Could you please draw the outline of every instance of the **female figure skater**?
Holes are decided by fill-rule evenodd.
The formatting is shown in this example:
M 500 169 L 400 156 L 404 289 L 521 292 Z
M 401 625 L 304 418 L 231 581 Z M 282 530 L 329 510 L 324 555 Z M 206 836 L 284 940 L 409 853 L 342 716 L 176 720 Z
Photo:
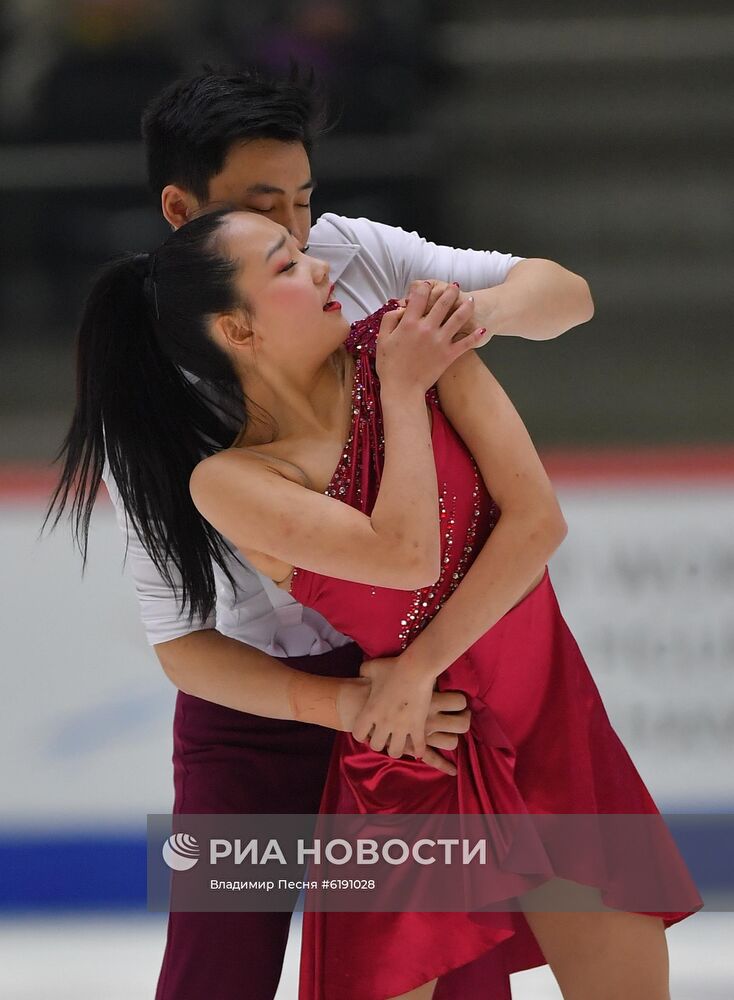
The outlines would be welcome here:
M 152 457 L 163 447 L 178 450 L 180 520 L 163 535 L 165 551 L 179 566 L 193 606 L 207 597 L 202 567 L 218 555 L 215 528 L 263 572 L 356 640 L 369 658 L 398 657 L 394 670 L 361 707 L 351 733 L 338 733 L 321 807 L 322 813 L 657 814 L 657 808 L 607 718 L 594 682 L 558 609 L 545 564 L 567 530 L 553 492 L 519 416 L 471 347 L 484 330 L 452 343 L 467 318 L 449 287 L 424 317 L 429 291 L 415 293 L 403 309 L 394 301 L 348 330 L 332 297 L 327 265 L 301 253 L 285 229 L 250 213 L 220 210 L 185 224 L 152 255 L 135 255 L 110 266 L 90 296 L 80 332 L 80 404 L 97 417 L 97 434 L 76 462 L 83 473 L 105 442 L 108 452 L 123 455 L 129 435 L 157 436 Z M 669 1000 L 665 928 L 703 905 L 672 842 L 663 838 L 657 863 L 666 885 L 690 902 L 675 912 L 513 913 L 305 913 L 300 996 L 304 1000 L 499 1000 L 509 996 L 509 973 L 549 962 L 566 1000 Z M 272 426 L 247 418 L 227 448 L 203 410 L 197 436 L 165 419 L 150 423 L 168 394 L 188 388 L 180 367 L 269 412 Z M 435 683 L 467 693 L 473 727 L 447 755 L 451 774 L 422 762 L 425 719 Z M 342 718 L 352 710 L 330 679 L 312 678 L 280 686 L 296 717 Z M 590 875 L 572 856 L 558 855 L 544 874 L 517 872 L 517 894 L 556 879 L 596 887 L 605 903 L 615 904 L 607 867 Z M 155 495 L 137 515 L 143 527 L 157 528 Z M 115 378 L 121 359 L 136 372 L 136 382 Z

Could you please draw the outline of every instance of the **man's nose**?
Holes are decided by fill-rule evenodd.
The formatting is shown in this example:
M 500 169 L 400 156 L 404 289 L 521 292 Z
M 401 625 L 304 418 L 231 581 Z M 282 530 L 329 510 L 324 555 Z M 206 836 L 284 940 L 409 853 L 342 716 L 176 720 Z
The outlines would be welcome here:
M 298 224 L 294 216 L 285 214 L 282 218 L 274 219 L 276 221 L 287 229 L 288 233 L 298 242 L 299 249 L 308 242 L 308 233 L 305 234 L 299 230 Z
M 297 229 L 295 215 L 292 209 L 287 209 L 283 211 L 281 218 L 278 221 L 287 229 L 289 234 L 297 239 Z

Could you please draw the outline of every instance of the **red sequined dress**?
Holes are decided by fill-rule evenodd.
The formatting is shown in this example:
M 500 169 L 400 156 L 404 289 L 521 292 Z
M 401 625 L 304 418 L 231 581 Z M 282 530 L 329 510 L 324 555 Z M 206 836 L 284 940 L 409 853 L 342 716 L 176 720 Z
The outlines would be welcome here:
M 658 814 L 656 806 L 608 718 L 596 685 L 560 612 L 547 569 L 540 584 L 437 678 L 440 689 L 464 691 L 472 712 L 472 726 L 455 751 L 443 753 L 457 765 L 455 778 L 407 756 L 396 761 L 352 739 L 349 733 L 337 733 L 320 809 L 322 814 L 417 813 L 428 814 Z M 523 912 L 465 913 L 380 912 L 366 913 L 304 912 L 299 1000 L 386 1000 L 439 976 L 434 1000 L 499 1000 L 510 996 L 509 973 L 546 963 Z M 442 531 L 441 574 L 436 584 L 412 592 L 346 581 L 295 568 L 290 591 L 299 602 L 317 610 L 337 629 L 353 638 L 369 658 L 397 656 L 432 618 L 459 583 L 501 516 L 468 450 L 442 412 L 435 385 L 425 394 L 432 414 L 432 444 L 436 463 Z M 353 324 L 345 344 L 355 358 L 351 433 L 325 493 L 370 514 L 378 492 L 384 451 L 378 379 L 375 369 L 376 336 L 383 313 L 397 305 L 394 299 L 368 318 Z M 554 875 L 601 888 L 603 900 L 614 907 L 614 872 L 589 872 L 572 853 L 559 851 L 517 887 L 531 888 Z M 664 878 L 680 890 L 690 906 L 661 914 L 667 927 L 704 905 L 671 838 L 656 853 Z

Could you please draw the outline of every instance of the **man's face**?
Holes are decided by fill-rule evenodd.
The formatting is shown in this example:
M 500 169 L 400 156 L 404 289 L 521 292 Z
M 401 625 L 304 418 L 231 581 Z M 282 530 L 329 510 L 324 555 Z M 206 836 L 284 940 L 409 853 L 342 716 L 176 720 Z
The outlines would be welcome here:
M 310 199 L 315 183 L 311 177 L 309 159 L 301 142 L 286 142 L 270 139 L 257 139 L 233 145 L 228 152 L 222 171 L 210 180 L 208 205 L 200 207 L 216 207 L 216 203 L 229 203 L 242 210 L 255 212 L 285 227 L 295 238 L 300 249 L 306 246 L 311 225 Z

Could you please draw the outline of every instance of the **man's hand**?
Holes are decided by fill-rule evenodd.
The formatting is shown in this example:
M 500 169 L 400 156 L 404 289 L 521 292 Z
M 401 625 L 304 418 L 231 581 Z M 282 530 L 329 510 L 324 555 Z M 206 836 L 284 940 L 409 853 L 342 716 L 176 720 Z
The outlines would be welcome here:
M 423 279 L 412 282 L 407 291 L 405 299 L 401 300 L 402 305 L 427 281 L 431 287 L 425 310 L 427 313 L 447 287 L 451 287 L 447 282 L 431 279 Z M 462 329 L 452 338 L 453 342 L 457 342 L 473 332 L 479 326 L 487 327 L 486 314 L 480 317 L 475 305 Z M 475 303 L 474 295 L 460 290 L 453 311 L 465 302 Z M 481 339 L 474 345 L 478 348 L 485 345 L 492 336 L 491 332 L 486 332 Z M 457 283 L 453 283 L 453 287 L 459 287 Z

